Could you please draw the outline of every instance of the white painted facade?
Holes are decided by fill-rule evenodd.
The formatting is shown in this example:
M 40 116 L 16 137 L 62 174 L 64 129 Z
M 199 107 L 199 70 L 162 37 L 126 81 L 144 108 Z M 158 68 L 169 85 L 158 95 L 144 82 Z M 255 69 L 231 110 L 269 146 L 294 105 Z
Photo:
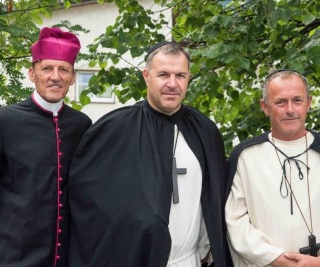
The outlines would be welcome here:
M 106 26 L 113 25 L 118 13 L 118 8 L 112 3 L 99 4 L 95 2 L 89 2 L 73 6 L 68 9 L 61 9 L 53 12 L 53 16 L 49 19 L 45 19 L 43 25 L 40 27 L 49 27 L 64 20 L 69 21 L 72 25 L 79 24 L 84 28 L 90 30 L 90 33 L 86 34 L 82 34 L 78 36 L 81 43 L 81 52 L 86 52 L 88 44 L 93 43 L 93 40 L 100 35 L 105 32 Z M 103 102 L 92 102 L 84 107 L 82 110 L 85 113 L 94 121 L 98 119 L 103 115 L 110 111 L 125 105 L 121 104 L 115 96 L 111 103 Z M 88 66 L 87 62 L 79 62 L 75 64 L 76 71 L 94 70 Z M 161 8 L 152 3 L 154 2 L 149 0 L 139 1 L 144 6 L 153 10 L 158 10 Z M 77 83 L 71 87 L 67 96 L 72 100 L 76 100 L 76 89 Z M 170 37 L 170 29 L 165 29 L 162 33 Z M 171 23 L 171 11 L 169 10 L 165 13 Z M 132 100 L 125 104 L 132 104 L 136 101 Z M 130 59 L 130 63 L 139 61 Z M 27 80 L 28 86 L 33 86 Z M 121 64 L 125 65 L 125 61 Z M 138 67 L 142 68 L 145 66 L 140 66 Z

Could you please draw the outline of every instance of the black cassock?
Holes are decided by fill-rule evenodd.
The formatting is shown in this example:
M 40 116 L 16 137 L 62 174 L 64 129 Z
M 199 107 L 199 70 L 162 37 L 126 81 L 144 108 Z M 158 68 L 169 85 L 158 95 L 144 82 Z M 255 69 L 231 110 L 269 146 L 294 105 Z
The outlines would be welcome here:
M 83 134 L 91 126 L 91 121 L 86 115 L 67 106 L 63 106 L 57 117 L 53 117 L 52 112 L 45 111 L 35 104 L 30 97 L 26 101 L 0 108 L 0 267 L 68 267 L 69 237 L 69 214 L 67 190 L 70 162 Z
M 169 256 L 171 244 L 170 234 L 168 229 L 170 208 L 172 200 L 172 160 L 174 136 L 174 123 L 178 126 L 188 144 L 200 162 L 203 175 L 203 183 L 201 202 L 213 256 L 215 260 L 215 267 L 225 267 L 225 254 L 226 246 L 224 217 L 226 165 L 225 153 L 222 138 L 215 124 L 196 109 L 183 105 L 179 111 L 171 116 L 167 116 L 152 109 L 146 101 L 142 101 L 132 106 L 119 109 L 105 115 L 87 131 L 78 148 L 71 166 L 69 190 L 70 190 L 71 226 L 70 267 L 165 267 Z

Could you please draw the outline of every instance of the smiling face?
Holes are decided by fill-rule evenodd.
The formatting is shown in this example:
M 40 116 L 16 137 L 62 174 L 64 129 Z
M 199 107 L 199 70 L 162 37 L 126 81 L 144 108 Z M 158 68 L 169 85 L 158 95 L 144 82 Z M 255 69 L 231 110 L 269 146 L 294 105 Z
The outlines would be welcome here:
M 34 63 L 33 67 L 30 68 L 28 73 L 31 81 L 35 83 L 35 87 L 40 96 L 45 100 L 50 103 L 54 103 L 58 102 L 64 98 L 68 92 L 69 86 L 74 84 L 75 80 L 75 75 L 73 67 L 70 63 L 64 61 L 54 60 L 41 60 L 41 61 Z
M 156 110 L 167 115 L 171 115 L 180 109 L 182 101 L 185 97 L 190 77 L 188 60 L 183 53 L 175 54 L 167 54 L 160 52 L 154 56 L 148 68 L 143 70 L 143 75 L 148 89 L 147 98 L 150 105 Z
M 266 115 L 270 117 L 272 131 L 272 135 L 277 139 L 289 141 L 303 137 L 305 134 L 305 123 L 308 111 L 309 111 L 312 98 L 308 96 L 306 87 L 301 78 L 295 75 L 291 75 L 286 77 L 277 77 L 270 81 L 267 93 L 267 103 L 263 100 L 260 101 L 261 107 Z

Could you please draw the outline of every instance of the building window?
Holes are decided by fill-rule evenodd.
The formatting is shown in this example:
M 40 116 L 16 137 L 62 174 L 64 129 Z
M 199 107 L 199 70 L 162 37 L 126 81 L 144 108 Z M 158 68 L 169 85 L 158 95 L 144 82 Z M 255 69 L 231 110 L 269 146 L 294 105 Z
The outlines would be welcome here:
M 98 72 L 90 71 L 77 71 L 76 76 L 76 100 L 79 101 L 79 97 L 82 91 L 88 88 L 89 81 L 92 76 Z M 112 87 L 110 86 L 111 87 L 107 87 L 106 91 L 102 94 L 96 95 L 92 93 L 90 93 L 86 96 L 90 97 L 92 103 L 114 103 L 114 95 L 112 92 Z
M 233 0 L 223 0 L 219 1 L 223 6 L 225 6 L 231 2 Z

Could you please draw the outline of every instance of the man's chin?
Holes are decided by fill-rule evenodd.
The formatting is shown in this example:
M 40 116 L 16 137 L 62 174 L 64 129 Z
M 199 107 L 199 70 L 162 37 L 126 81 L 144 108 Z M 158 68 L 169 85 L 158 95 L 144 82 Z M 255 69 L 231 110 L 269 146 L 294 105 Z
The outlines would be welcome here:
M 65 97 L 63 96 L 49 96 L 45 98 L 46 101 L 50 103 L 56 103 L 60 101 Z

